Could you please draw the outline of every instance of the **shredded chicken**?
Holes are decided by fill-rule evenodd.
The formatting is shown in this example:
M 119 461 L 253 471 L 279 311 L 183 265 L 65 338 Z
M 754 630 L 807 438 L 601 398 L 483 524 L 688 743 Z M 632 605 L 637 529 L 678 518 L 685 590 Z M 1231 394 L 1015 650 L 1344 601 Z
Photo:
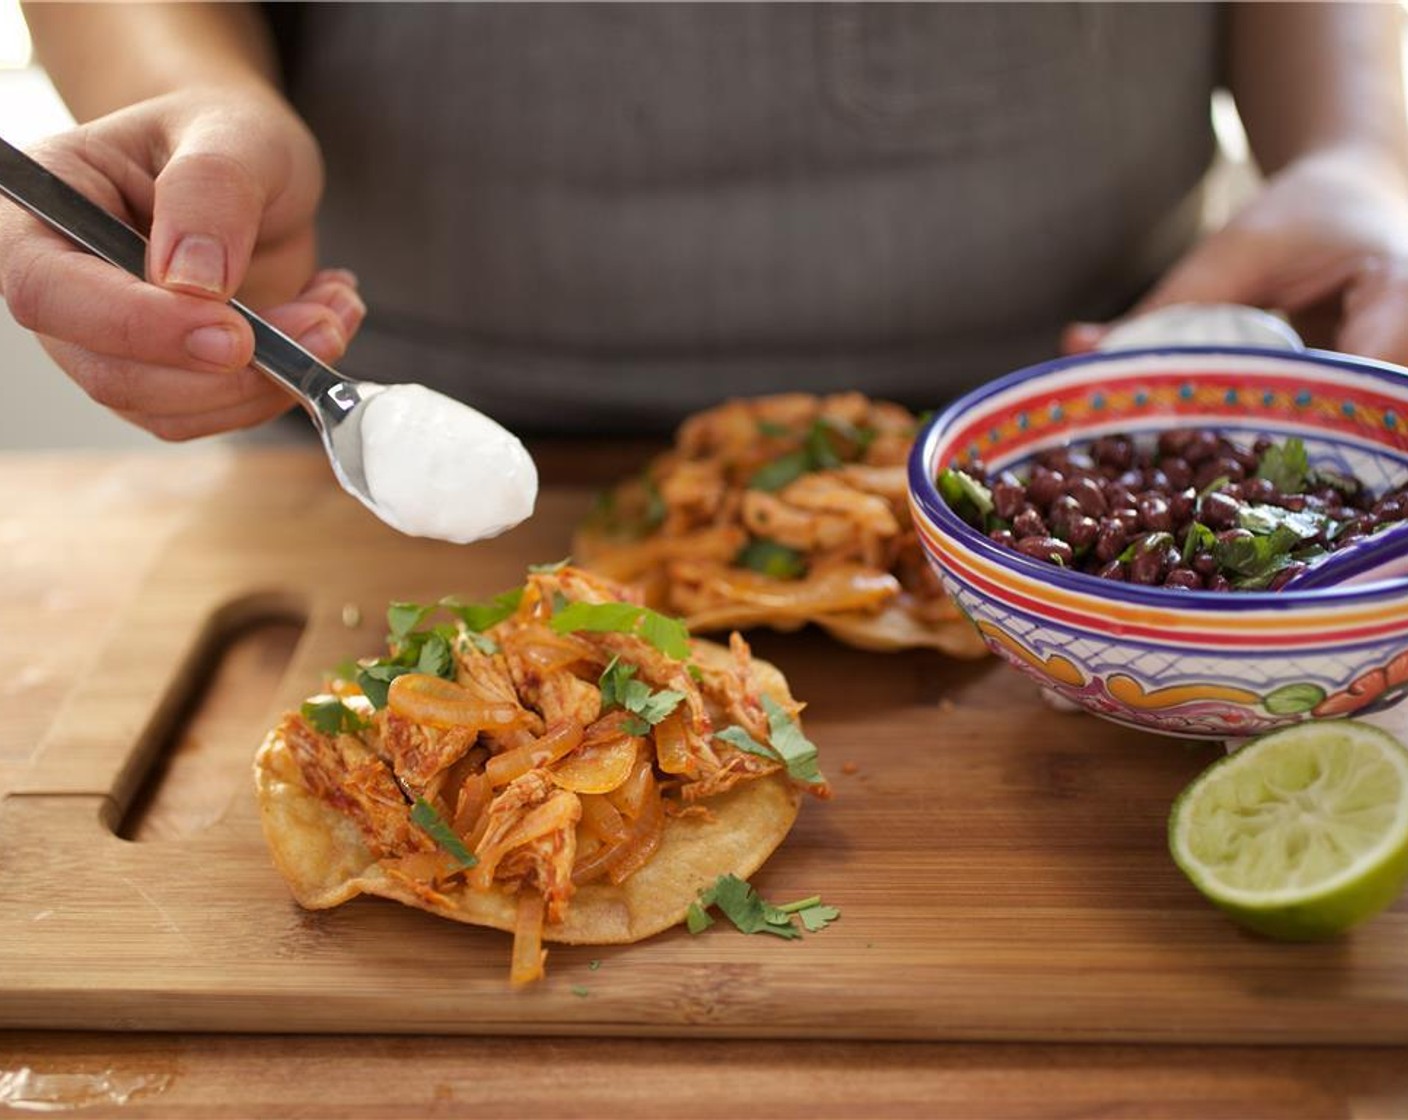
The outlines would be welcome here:
M 692 629 L 701 631 L 758 625 L 790 629 L 808 622 L 844 621 L 849 630 L 869 619 L 879 646 L 888 632 L 899 645 L 912 644 L 928 630 L 935 632 L 923 642 L 962 656 L 980 655 L 982 644 L 954 608 L 918 548 L 908 504 L 906 465 L 919 421 L 903 407 L 852 393 L 818 396 L 797 393 L 735 400 L 687 419 L 678 430 L 674 448 L 651 463 L 642 476 L 618 485 L 576 535 L 573 552 L 583 564 L 612 578 L 636 582 L 652 607 L 683 616 Z
M 760 745 L 770 743 L 769 724 L 747 642 L 734 634 L 728 659 L 702 659 L 679 629 L 687 654 L 638 628 L 649 614 L 656 629 L 677 625 L 635 604 L 626 588 L 578 568 L 531 572 L 515 610 L 480 634 L 458 632 L 451 680 L 409 672 L 393 679 L 386 707 L 375 710 L 346 682 L 337 682 L 334 694 L 371 717 L 354 732 L 322 734 L 302 715 L 288 716 L 280 727 L 307 790 L 351 819 L 387 875 L 424 900 L 445 902 L 458 890 L 498 891 L 518 896 L 520 922 L 560 923 L 568 913 L 576 882 L 621 883 L 654 856 L 668 819 L 712 819 L 703 802 L 746 781 L 780 772 L 783 761 L 740 750 L 715 734 L 734 725 Z M 564 632 L 553 621 L 571 603 L 617 608 L 613 625 Z M 524 928 L 519 978 L 532 972 L 538 928 Z M 527 903 L 526 894 L 541 896 L 541 905 Z M 583 797 L 591 811 L 583 821 Z

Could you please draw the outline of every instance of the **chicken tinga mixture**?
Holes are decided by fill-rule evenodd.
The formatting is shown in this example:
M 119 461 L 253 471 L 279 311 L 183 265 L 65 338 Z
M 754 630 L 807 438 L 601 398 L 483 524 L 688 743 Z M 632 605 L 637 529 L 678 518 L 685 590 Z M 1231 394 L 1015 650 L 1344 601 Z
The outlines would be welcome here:
M 1051 449 L 1038 454 L 1026 479 L 1008 470 L 990 476 L 980 462 L 946 469 L 938 477 L 939 490 L 952 510 L 994 542 L 1034 559 L 1107 579 L 1179 589 L 1232 590 L 1276 590 L 1320 558 L 1408 516 L 1408 494 L 1402 486 L 1376 497 L 1359 478 L 1311 465 L 1303 442 L 1293 437 L 1279 443 L 1263 437 L 1247 449 L 1208 429 L 1178 429 L 1162 433 L 1146 447 L 1125 435 L 1105 436 L 1085 446 Z
M 790 630 L 813 621 L 852 645 L 880 649 L 930 646 L 957 656 L 980 657 L 985 650 L 975 630 L 958 612 L 925 559 L 908 509 L 906 463 L 920 421 L 901 406 L 847 393 L 828 396 L 793 394 L 734 400 L 691 417 L 679 428 L 673 448 L 650 463 L 643 473 L 608 492 L 577 533 L 573 548 L 576 561 L 609 577 L 642 585 L 648 605 L 682 615 L 693 631 L 764 626 Z
M 785 836 L 798 810 L 798 790 L 830 795 L 784 679 L 735 633 L 726 647 L 691 638 L 682 624 L 641 605 L 627 589 L 564 564 L 530 570 L 524 586 L 483 603 L 392 604 L 388 655 L 341 671 L 322 694 L 280 720 L 254 765 L 264 827 L 277 863 L 303 905 L 319 909 L 363 893 L 384 895 L 446 916 L 514 931 L 511 982 L 521 985 L 543 976 L 543 939 L 577 943 L 631 942 L 683 920 L 691 902 L 721 875 L 750 875 Z

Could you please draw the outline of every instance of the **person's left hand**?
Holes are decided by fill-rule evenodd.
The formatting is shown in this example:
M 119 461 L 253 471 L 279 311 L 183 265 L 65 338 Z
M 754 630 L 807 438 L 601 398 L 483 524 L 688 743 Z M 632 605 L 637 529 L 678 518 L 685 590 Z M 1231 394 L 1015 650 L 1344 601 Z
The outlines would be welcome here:
M 1226 226 L 1209 235 L 1178 262 L 1129 314 L 1130 318 L 1175 303 L 1236 303 L 1285 313 L 1307 343 L 1408 366 L 1408 184 L 1401 169 L 1358 152 L 1333 150 L 1306 157 L 1281 170 Z M 1063 353 L 1079 353 L 1093 349 L 1113 324 L 1070 324 L 1062 335 Z

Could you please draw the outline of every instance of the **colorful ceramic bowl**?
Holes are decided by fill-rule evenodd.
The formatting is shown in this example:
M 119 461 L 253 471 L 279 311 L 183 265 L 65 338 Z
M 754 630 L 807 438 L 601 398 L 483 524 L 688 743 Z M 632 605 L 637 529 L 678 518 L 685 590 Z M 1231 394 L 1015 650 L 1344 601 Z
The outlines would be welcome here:
M 1335 354 L 1226 347 L 1181 347 L 1106 353 L 1056 360 L 1015 373 L 959 399 L 930 422 L 917 440 L 909 465 L 910 502 L 927 554 L 946 587 L 995 653 L 1065 699 L 1108 719 L 1148 730 L 1196 738 L 1240 737 L 1298 721 L 1360 714 L 1395 704 L 1408 692 L 1408 579 L 1396 578 L 1355 586 L 1276 593 L 1187 591 L 1109 581 L 1035 561 L 996 544 L 958 518 L 941 499 L 934 479 L 942 468 L 981 460 L 991 470 L 1024 470 L 1037 451 L 1118 432 L 1149 437 L 1168 427 L 1210 427 L 1247 446 L 1258 436 L 1302 438 L 1313 465 L 1356 475 L 1377 492 L 1408 478 L 1408 370 Z

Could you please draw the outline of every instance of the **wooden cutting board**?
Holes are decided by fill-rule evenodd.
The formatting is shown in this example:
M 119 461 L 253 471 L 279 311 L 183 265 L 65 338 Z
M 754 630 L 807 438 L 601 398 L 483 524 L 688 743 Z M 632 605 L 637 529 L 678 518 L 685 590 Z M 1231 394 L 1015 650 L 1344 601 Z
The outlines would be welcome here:
M 1051 713 L 1024 679 L 997 663 L 959 664 L 932 653 L 875 656 L 843 647 L 818 632 L 754 636 L 755 651 L 786 670 L 836 791 L 831 803 L 808 802 L 791 837 L 753 882 L 777 901 L 819 893 L 843 913 L 833 927 L 795 943 L 739 934 L 722 924 L 695 938 L 680 927 L 632 947 L 551 949 L 546 982 L 522 993 L 507 988 L 509 935 L 466 927 L 384 901 L 361 899 L 327 912 L 303 912 L 292 901 L 266 853 L 252 796 L 248 762 L 272 717 L 317 686 L 324 668 L 379 650 L 387 600 L 487 595 L 519 583 L 524 565 L 562 558 L 587 491 L 549 490 L 531 523 L 499 541 L 463 548 L 405 539 L 384 528 L 329 484 L 324 467 L 310 458 L 274 478 L 235 473 L 169 545 L 13 793 L 0 804 L 0 1026 L 207 1030 L 1273 1042 L 1408 1043 L 1408 903 L 1333 945 L 1278 945 L 1238 931 L 1192 891 L 1166 855 L 1165 818 L 1174 796 L 1217 755 L 1214 747 L 1138 734 L 1089 717 Z

